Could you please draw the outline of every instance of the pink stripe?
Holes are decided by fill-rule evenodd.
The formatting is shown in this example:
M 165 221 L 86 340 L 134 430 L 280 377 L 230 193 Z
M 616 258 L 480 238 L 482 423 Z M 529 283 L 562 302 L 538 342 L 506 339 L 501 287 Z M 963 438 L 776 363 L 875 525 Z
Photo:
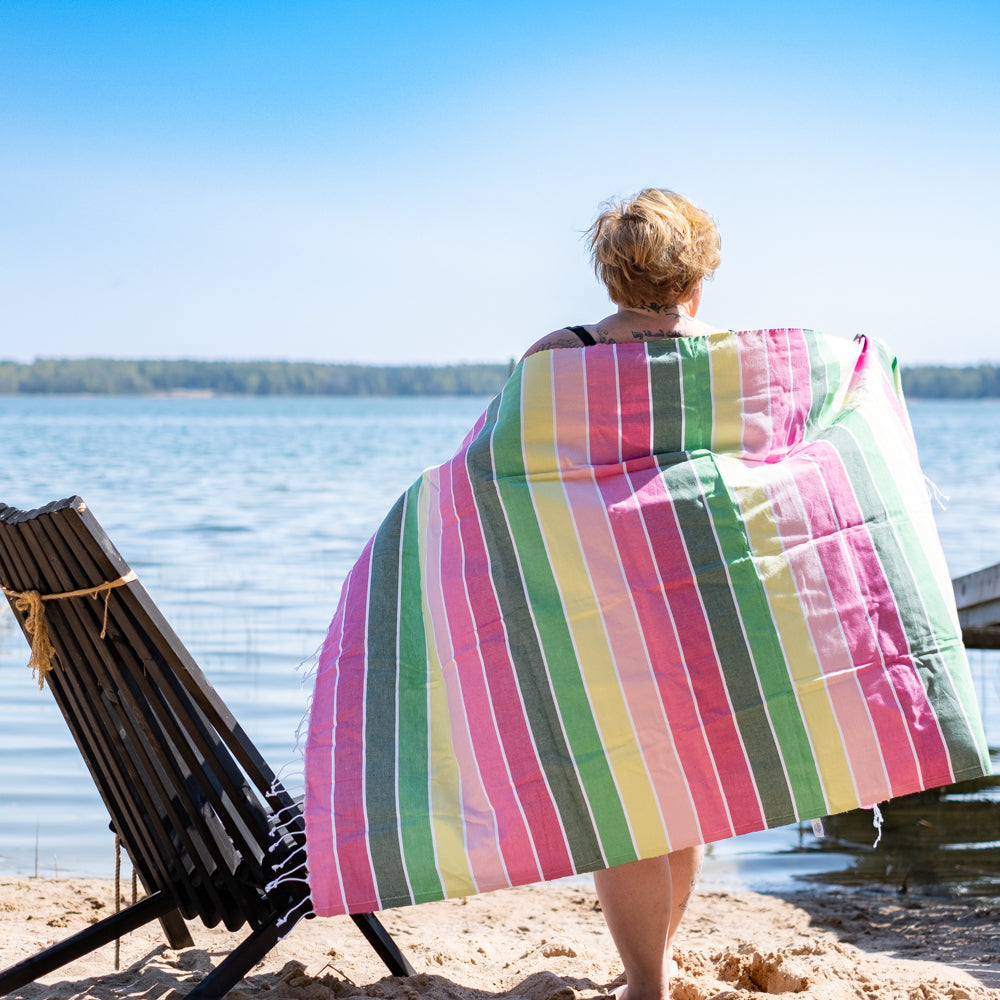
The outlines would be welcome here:
M 637 604 L 641 625 L 648 638 L 650 659 L 658 682 L 661 703 L 672 733 L 702 733 L 702 739 L 684 739 L 678 747 L 685 776 L 695 798 L 700 825 L 706 841 L 732 835 L 733 829 L 726 803 L 744 803 L 747 829 L 759 829 L 763 824 L 756 793 L 734 723 L 731 719 L 706 724 L 697 706 L 704 705 L 709 719 L 719 716 L 718 706 L 729 701 L 688 561 L 679 555 L 685 551 L 673 505 L 660 475 L 648 458 L 631 464 L 626 470 L 631 484 L 631 495 L 638 501 L 645 530 L 642 539 L 650 538 L 653 557 L 663 576 L 662 586 L 658 578 L 653 597 L 646 593 Z M 613 467 L 598 473 L 602 481 L 618 462 L 619 450 L 615 412 L 598 388 L 616 378 L 611 352 L 587 351 L 587 374 L 592 462 Z M 670 609 L 674 612 L 681 645 L 678 650 L 675 636 L 663 627 L 663 617 Z
M 650 455 L 653 445 L 652 437 L 651 400 L 649 380 L 649 357 L 644 345 L 643 350 L 625 349 L 625 344 L 615 350 L 618 372 L 618 411 L 620 415 L 621 455 L 623 461 Z
M 656 795 L 669 842 L 679 844 L 701 842 L 698 819 L 661 701 L 645 636 L 652 634 L 647 622 L 644 629 L 641 606 L 653 604 L 647 619 L 657 618 L 661 626 L 666 612 L 662 596 L 662 586 L 646 538 L 638 505 L 624 476 L 598 476 L 593 480 L 600 496 L 590 492 L 594 487 L 584 481 L 572 484 L 572 507 L 586 560 L 599 592 L 629 594 L 631 601 L 616 601 L 601 609 L 622 689 L 636 732 L 643 734 L 644 745 L 664 748 L 644 757 Z M 623 447 L 626 453 L 649 453 L 652 430 L 645 356 L 632 352 L 618 352 L 620 399 L 634 401 L 626 406 L 628 435 Z M 560 392 L 557 386 L 556 397 L 574 401 L 579 394 Z M 598 574 L 601 566 L 607 567 L 606 576 Z M 601 420 L 606 410 L 592 415 Z
M 469 585 L 477 567 L 487 567 L 482 547 L 475 547 L 478 522 L 473 526 L 471 515 L 458 522 L 456 509 L 475 510 L 465 505 L 472 499 L 462 461 L 452 460 L 442 470 L 442 504 L 450 497 L 451 508 L 442 539 L 442 562 L 449 572 L 443 595 L 454 634 L 477 636 L 477 642 L 455 652 L 456 679 L 461 689 L 460 697 L 468 718 L 472 748 L 490 808 L 495 815 L 499 844 L 508 878 L 513 880 L 515 871 L 528 882 L 543 878 L 534 863 L 534 853 L 506 763 L 484 675 L 487 650 L 491 642 L 499 642 L 505 660 L 507 653 L 504 634 L 498 613 L 481 631 L 477 629 L 470 607 Z M 466 541 L 475 546 L 470 552 L 466 547 Z
M 866 536 L 859 540 L 832 533 L 836 515 L 827 497 L 822 492 L 814 500 L 810 514 L 811 529 L 850 655 L 851 663 L 881 742 L 883 758 L 891 787 L 897 779 L 909 788 L 918 777 L 912 750 L 889 679 L 884 670 L 876 634 L 865 607 L 873 606 L 882 581 L 867 575 L 873 571 L 881 576 L 877 563 L 867 551 L 859 561 L 852 550 L 858 542 L 865 548 L 869 548 L 865 527 L 852 533 Z M 840 495 L 836 483 L 827 480 L 823 483 L 837 497 L 841 520 L 852 526 L 860 527 L 860 516 L 849 509 L 850 501 Z M 867 561 L 871 564 L 861 577 L 866 586 L 859 603 L 858 568 Z
M 828 503 L 826 494 L 812 461 L 796 456 L 788 459 L 784 470 L 788 474 L 771 480 L 767 488 L 776 530 L 780 537 L 796 589 L 796 597 L 806 619 L 821 674 L 827 678 L 825 686 L 849 761 L 858 802 L 873 803 L 885 798 L 887 780 L 878 735 L 874 730 L 868 707 L 854 671 L 850 649 L 845 640 L 834 596 L 816 583 L 828 577 L 804 510 Z
M 742 440 L 742 457 L 765 460 L 771 449 L 772 424 L 771 415 L 770 380 L 771 374 L 768 359 L 769 340 L 761 330 L 742 334 L 737 339 L 741 383 L 743 421 Z
M 663 642 L 650 645 L 650 655 L 661 686 L 661 696 L 673 733 L 691 734 L 692 739 L 679 742 L 688 784 L 692 787 L 706 841 L 763 827 L 764 820 L 752 775 L 733 716 L 728 709 L 728 694 L 709 626 L 686 553 L 676 511 L 662 477 L 654 469 L 643 473 L 636 469 L 628 472 L 662 580 L 664 600 L 672 614 L 675 635 L 662 628 L 662 615 L 654 605 L 644 613 L 641 623 Z M 709 753 L 704 752 L 703 740 L 708 741 Z M 692 738 L 700 730 L 702 739 Z
M 464 454 L 468 448 L 485 426 L 488 414 L 488 411 L 484 411 L 477 419 L 463 440 L 459 450 L 459 454 Z
M 784 351 L 788 366 L 788 399 L 790 414 L 786 429 L 785 447 L 786 452 L 798 446 L 804 441 L 807 423 L 812 408 L 813 388 L 812 382 L 811 361 L 805 335 L 801 329 L 783 330 L 783 339 Z
M 861 613 L 848 608 L 839 609 L 877 730 L 881 738 L 893 789 L 908 790 L 925 786 L 927 779 L 951 776 L 949 760 L 936 720 L 910 655 L 907 641 L 890 586 L 886 580 L 860 511 L 854 503 L 852 487 L 839 455 L 829 443 L 819 442 L 809 450 L 810 458 L 825 470 L 824 479 L 831 495 L 838 497 L 838 521 L 830 509 L 816 509 L 817 519 L 827 517 L 813 526 L 814 535 L 822 534 L 841 524 L 856 526 L 856 530 L 843 532 L 839 546 L 832 538 L 822 547 L 834 554 L 848 594 L 858 592 L 858 580 L 865 580 L 864 596 L 875 623 Z M 906 736 L 908 730 L 918 759 L 915 763 Z M 837 579 L 831 579 L 831 590 L 837 595 Z
M 471 721 L 466 713 L 452 639 L 454 623 L 451 616 L 457 606 L 464 608 L 463 566 L 456 532 L 444 529 L 455 520 L 450 492 L 450 462 L 435 471 L 440 478 L 436 480 L 428 473 L 430 501 L 426 537 L 425 583 L 428 608 L 433 625 L 433 642 L 440 660 L 447 698 L 451 743 L 458 769 L 466 852 L 472 876 L 479 891 L 506 885 L 507 880 L 498 848 L 494 815 L 484 789 L 469 730 Z
M 335 735 L 333 771 L 333 809 L 336 834 L 335 855 L 341 874 L 345 898 L 351 911 L 380 908 L 367 843 L 367 825 L 365 813 L 365 680 L 368 589 L 373 541 L 370 539 L 352 573 L 343 603 L 345 627 L 341 634 L 341 647 L 338 658 L 337 700 L 332 731 Z
M 510 874 L 536 872 L 536 858 L 541 871 L 530 878 L 554 879 L 572 871 L 572 863 L 562 826 L 530 733 L 507 640 L 507 636 L 489 568 L 490 562 L 478 517 L 471 516 L 475 503 L 465 462 L 454 464 L 453 487 L 457 509 L 471 512 L 461 523 L 461 544 L 465 562 L 465 596 L 472 621 L 470 634 L 477 636 L 481 658 L 480 672 L 484 673 L 488 688 L 479 692 L 485 710 L 492 708 L 491 726 L 495 726 L 501 744 L 497 749 L 505 762 L 505 780 L 509 781 L 524 813 L 524 819 L 512 800 L 505 808 L 497 807 L 505 860 Z M 525 821 L 531 842 L 521 845 L 521 827 Z
M 585 377 L 587 392 L 587 423 L 589 455 L 586 463 L 594 467 L 615 466 L 620 462 L 622 453 L 621 424 L 619 420 L 617 402 L 608 398 L 607 389 L 616 383 L 616 347 L 612 345 L 601 345 L 585 352 Z
M 336 864 L 337 857 L 332 820 L 333 761 L 332 746 L 333 719 L 336 711 L 336 684 L 326 680 L 326 675 L 337 670 L 340 636 L 344 615 L 344 600 L 341 599 L 327 635 L 318 663 L 314 698 L 311 709 L 308 743 L 305 761 L 306 798 L 304 808 L 307 831 L 307 853 L 310 887 L 315 911 L 322 917 L 346 913 L 346 907 L 341 893 Z M 344 585 L 342 593 L 346 594 L 352 571 Z
M 617 682 L 628 710 L 634 732 L 643 734 L 646 744 L 661 745 L 665 741 L 664 753 L 642 756 L 654 788 L 663 785 L 670 739 L 651 674 L 644 642 L 634 610 L 628 598 L 617 596 L 629 594 L 608 520 L 608 512 L 598 484 L 605 479 L 593 468 L 564 479 L 564 490 L 583 558 L 596 593 L 616 596 L 597 608 L 616 673 Z M 584 373 L 581 365 L 574 368 L 564 364 L 556 371 L 553 396 L 556 405 L 557 441 L 567 426 L 587 428 L 580 392 L 574 391 Z M 630 822 L 651 822 L 652 818 L 629 816 Z M 643 752 L 643 744 L 636 740 L 636 749 Z M 662 786 L 656 797 L 663 801 Z M 582 364 L 584 352 L 577 352 Z M 669 810 L 675 805 L 670 798 Z M 585 658 L 588 650 L 580 650 Z M 676 794 L 676 784 L 670 790 Z

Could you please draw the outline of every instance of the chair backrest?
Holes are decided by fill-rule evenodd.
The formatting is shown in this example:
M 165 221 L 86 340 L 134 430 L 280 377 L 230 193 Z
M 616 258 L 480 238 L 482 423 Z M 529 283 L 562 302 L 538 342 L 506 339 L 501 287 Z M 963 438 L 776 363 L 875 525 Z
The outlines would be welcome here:
M 147 891 L 163 890 L 174 896 L 183 915 L 212 927 L 221 920 L 232 931 L 248 922 L 254 927 L 280 907 L 300 904 L 307 890 L 292 880 L 270 894 L 265 888 L 305 840 L 301 813 L 136 579 L 93 596 L 53 597 L 127 579 L 131 571 L 80 497 L 73 497 L 30 512 L 0 505 L 0 582 L 9 592 L 48 594 L 43 608 L 55 656 L 46 680 L 99 789 L 111 819 Z M 280 812 L 282 836 L 273 852 L 270 827 Z M 26 613 L 14 611 L 24 629 Z

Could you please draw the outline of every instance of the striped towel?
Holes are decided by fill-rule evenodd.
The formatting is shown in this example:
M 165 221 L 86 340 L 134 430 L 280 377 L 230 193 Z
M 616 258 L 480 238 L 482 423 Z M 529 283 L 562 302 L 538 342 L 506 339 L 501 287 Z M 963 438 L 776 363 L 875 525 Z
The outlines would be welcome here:
M 331 915 L 452 897 L 583 872 L 799 820 L 803 821 L 989 772 L 988 753 L 959 630 L 952 593 L 893 360 L 877 341 L 845 342 L 807 331 L 776 329 L 538 353 L 522 362 L 451 460 L 426 472 L 398 501 L 347 578 L 319 663 L 306 752 L 307 867 L 317 914 Z

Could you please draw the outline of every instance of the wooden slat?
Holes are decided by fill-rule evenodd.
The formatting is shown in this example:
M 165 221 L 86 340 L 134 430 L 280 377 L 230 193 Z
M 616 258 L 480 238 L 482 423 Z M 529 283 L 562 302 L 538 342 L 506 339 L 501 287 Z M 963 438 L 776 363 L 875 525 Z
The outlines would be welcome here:
M 221 812 L 221 832 L 227 849 L 235 839 L 240 848 L 240 865 L 234 871 L 245 891 L 250 884 L 261 888 L 275 876 L 274 866 L 302 842 L 304 825 L 299 808 L 275 780 L 271 770 L 228 711 L 142 587 L 137 581 L 112 593 L 112 620 L 123 628 L 130 646 L 150 654 L 142 656 L 143 670 L 134 672 L 140 684 L 149 674 L 151 699 L 162 708 L 163 718 L 170 720 L 174 711 L 184 715 L 183 737 L 191 742 L 190 752 L 197 754 L 196 775 L 210 772 L 210 780 L 199 782 L 203 791 Z M 65 522 L 67 547 L 78 551 L 81 541 L 88 560 L 94 558 L 93 579 L 105 579 L 128 572 L 128 567 L 91 514 L 81 504 Z M 271 808 L 292 807 L 287 825 L 294 836 L 290 842 L 268 852 L 270 834 L 266 806 L 253 796 L 242 765 L 251 770 Z M 181 733 L 174 735 L 181 749 L 188 749 Z M 239 765 L 226 750 L 239 751 Z M 213 725 L 200 712 L 207 709 Z M 254 912 L 241 914 L 254 922 Z M 234 913 L 228 923 L 242 919 Z M 75 541 L 69 528 L 78 535 Z
M 204 759 L 192 753 L 177 725 L 165 732 L 148 697 L 153 687 L 145 681 L 145 666 L 128 640 L 119 641 L 119 589 L 109 599 L 109 637 L 99 640 L 104 601 L 83 597 L 45 603 L 60 661 L 49 679 L 105 802 L 145 881 L 174 892 L 186 917 L 198 916 L 210 926 L 223 919 L 232 930 L 259 917 L 256 894 L 250 890 L 244 856 L 235 851 L 223 821 L 205 806 L 204 791 L 215 787 Z M 92 587 L 112 577 L 86 557 L 86 546 L 76 534 L 71 546 L 59 531 L 61 518 L 78 519 L 77 511 L 71 506 L 11 525 L 25 573 L 13 586 L 50 593 Z M 267 822 L 256 802 L 256 838 L 250 838 L 256 884 L 265 877 L 260 861 L 266 850 Z M 191 701 L 174 699 L 183 724 L 190 722 Z M 244 794 L 246 780 L 233 762 L 232 771 L 240 786 L 236 794 Z M 216 754 L 219 740 L 204 749 Z M 184 744 L 187 759 L 177 750 Z
M 212 913 L 234 930 L 247 920 L 247 889 L 268 881 L 260 862 L 265 850 L 259 838 L 267 836 L 267 823 L 258 802 L 252 815 L 257 835 L 248 832 L 231 800 L 240 794 L 247 783 L 233 763 L 227 775 L 225 768 L 228 756 L 217 740 L 199 740 L 198 732 L 206 727 L 191 699 L 178 698 L 171 675 L 162 676 L 155 652 L 159 637 L 150 635 L 129 616 L 126 606 L 126 586 L 110 592 L 108 612 L 108 632 L 106 640 L 97 640 L 98 655 L 103 655 L 119 696 L 127 703 L 144 735 L 144 746 L 150 766 L 160 773 L 172 797 L 179 799 L 181 811 L 187 818 L 185 826 L 192 830 L 189 849 L 195 851 L 195 868 L 205 876 L 199 889 L 210 896 Z M 79 549 L 74 553 L 94 577 L 99 572 L 87 566 L 90 553 Z M 241 908 L 233 910 L 231 900 L 242 899 Z M 108 658 L 107 649 L 114 649 L 115 655 Z M 252 906 L 248 916 L 257 917 Z M 103 597 L 98 610 L 103 614 Z
M 144 589 L 140 586 L 127 591 L 145 613 L 151 625 L 165 639 L 164 648 L 182 669 L 177 673 L 177 677 L 191 695 L 222 738 L 244 771 L 260 792 L 265 794 L 275 779 L 274 773 L 217 693 L 210 685 L 199 667 Z M 119 577 L 130 569 L 107 537 L 85 504 L 81 511 L 78 530 L 95 535 L 99 532 L 101 548 L 107 560 L 107 572 Z
M 970 649 L 1000 649 L 1000 626 L 991 628 L 962 628 L 962 636 L 964 645 Z
M 116 828 L 130 849 L 143 843 L 150 866 L 160 869 L 155 886 L 170 889 L 179 899 L 183 913 L 192 918 L 200 907 L 194 898 L 200 879 L 187 855 L 194 849 L 189 840 L 186 852 L 177 849 L 187 836 L 181 814 L 172 808 L 164 817 L 162 803 L 172 801 L 167 786 L 148 770 L 131 715 L 117 706 L 117 693 L 104 672 L 103 651 L 95 640 L 101 624 L 94 616 L 97 603 L 88 597 L 68 600 L 46 602 L 46 613 L 58 658 L 49 679 L 56 695 L 56 683 L 63 698 L 62 709 L 71 728 L 92 748 L 88 762 Z M 17 525 L 24 553 L 35 562 L 35 588 L 44 593 L 56 593 L 94 585 L 95 581 L 70 575 L 63 564 L 47 562 L 36 536 L 48 522 L 48 515 Z
M 964 644 L 969 648 L 992 649 L 1000 648 L 1000 563 L 952 580 Z
M 71 671 L 57 676 L 51 675 L 47 682 L 68 724 L 72 735 L 112 816 L 116 815 L 118 809 L 112 809 L 119 791 L 108 784 L 109 769 L 107 762 L 113 755 L 109 748 L 109 740 L 117 741 L 114 733 L 104 733 L 93 716 L 90 705 L 92 693 L 81 698 Z M 20 591 L 48 588 L 30 557 L 22 538 L 22 525 L 17 522 L 3 525 L 4 529 L 0 537 L 8 587 Z M 143 853 L 158 860 L 150 873 L 158 886 L 169 881 L 169 873 L 159 862 L 163 845 L 158 845 Z M 55 613 L 53 636 L 57 651 L 62 644 L 58 635 L 60 616 L 58 609 L 52 609 Z M 59 654 L 65 662 L 74 662 L 70 654 L 64 647 Z M 21 616 L 15 611 L 16 618 L 23 623 Z
M 970 609 L 977 605 L 996 603 L 1000 600 L 1000 564 L 999 564 L 953 579 L 953 586 L 957 605 L 960 612 L 964 609 Z M 1000 621 L 1000 616 L 995 620 Z
M 171 670 L 161 671 L 162 636 L 149 634 L 143 623 L 134 621 L 128 610 L 127 590 L 142 585 L 135 583 L 113 590 L 109 599 L 108 637 L 97 646 L 114 646 L 118 655 L 107 662 L 120 696 L 128 701 L 137 722 L 144 730 L 149 763 L 163 771 L 172 794 L 182 800 L 180 808 L 198 834 L 193 840 L 200 871 L 209 877 L 201 890 L 209 893 L 220 916 L 232 930 L 257 917 L 254 907 L 246 908 L 249 887 L 262 886 L 272 877 L 264 864 L 268 831 L 262 804 L 247 798 L 247 781 L 190 698 L 185 697 Z M 81 547 L 79 539 L 70 535 L 66 549 L 74 553 L 89 578 L 104 578 L 103 572 L 92 564 L 93 546 Z M 226 900 L 243 899 L 241 907 L 235 911 Z
M 141 690 L 143 701 L 153 709 L 176 751 L 188 766 L 187 780 L 195 783 L 214 812 L 225 819 L 218 833 L 227 845 L 234 840 L 244 862 L 250 864 L 252 871 L 242 871 L 241 880 L 254 877 L 261 886 L 272 877 L 270 866 L 263 864 L 269 833 L 265 805 L 252 794 L 247 778 L 233 759 L 220 735 L 205 718 L 177 678 L 184 665 L 173 661 L 160 635 L 154 631 L 134 597 L 142 588 L 138 581 L 113 591 L 109 614 L 109 631 L 120 629 L 130 648 L 138 653 L 142 665 L 132 670 L 127 679 L 129 684 Z M 68 544 L 72 548 L 76 543 L 70 537 Z
M 168 874 L 184 887 L 181 910 L 188 916 L 217 921 L 223 907 L 222 898 L 202 876 L 217 863 L 209 844 L 191 831 L 191 805 L 179 794 L 182 778 L 170 745 L 143 700 L 131 697 L 127 665 L 135 656 L 127 644 L 100 638 L 105 603 L 102 598 L 78 597 L 47 604 L 65 616 L 76 643 L 73 675 L 78 672 L 88 686 L 93 704 L 113 722 L 112 749 L 116 751 L 109 764 L 108 782 L 117 789 L 118 812 L 108 807 L 127 845 L 145 829 L 156 837 L 164 857 L 172 859 Z M 98 585 L 104 579 L 80 566 L 66 546 L 61 545 L 56 578 L 48 585 L 56 592 Z M 59 513 L 31 521 L 34 530 L 51 534 L 61 543 L 57 525 Z M 125 804 L 127 799 L 135 799 L 139 806 L 138 815 Z M 133 825 L 120 830 L 131 818 Z M 116 600 L 113 591 L 108 602 Z
M 274 811 L 288 810 L 290 831 L 299 834 L 299 843 L 304 843 L 304 823 L 298 805 L 277 780 L 272 770 L 207 680 L 199 667 L 143 587 L 138 585 L 128 587 L 125 599 L 133 603 L 136 616 L 144 615 L 150 630 L 164 637 L 158 648 L 169 661 L 168 673 L 187 690 L 246 775 Z M 79 509 L 79 521 L 72 521 L 73 529 L 85 537 L 96 537 L 107 562 L 102 568 L 108 578 L 128 572 L 127 564 L 86 506 L 82 505 Z

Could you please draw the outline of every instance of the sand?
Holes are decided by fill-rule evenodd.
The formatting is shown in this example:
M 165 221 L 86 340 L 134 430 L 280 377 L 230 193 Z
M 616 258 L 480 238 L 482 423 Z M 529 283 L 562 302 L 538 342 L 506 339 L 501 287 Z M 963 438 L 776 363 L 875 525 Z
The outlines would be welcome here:
M 797 895 L 785 899 L 748 892 L 705 891 L 694 898 L 675 953 L 680 968 L 672 983 L 673 1000 L 747 1000 L 756 994 L 790 994 L 818 1000 L 906 998 L 910 1000 L 1000 1000 L 1000 902 L 849 894 Z M 375 996 L 384 1000 L 590 1000 L 621 982 L 621 969 L 592 890 L 561 884 L 523 888 L 385 912 L 381 917 L 419 974 L 393 980 L 347 918 L 305 920 L 232 992 L 232 1000 L 322 1000 Z M 121 941 L 121 972 L 114 972 L 115 948 L 111 944 L 10 995 L 21 1000 L 109 1000 L 121 998 L 178 999 L 235 945 L 241 935 L 191 924 L 195 947 L 177 953 L 166 946 L 156 921 Z M 45 880 L 0 877 L 0 966 L 5 967 L 107 914 L 114 906 L 114 883 L 102 880 Z

